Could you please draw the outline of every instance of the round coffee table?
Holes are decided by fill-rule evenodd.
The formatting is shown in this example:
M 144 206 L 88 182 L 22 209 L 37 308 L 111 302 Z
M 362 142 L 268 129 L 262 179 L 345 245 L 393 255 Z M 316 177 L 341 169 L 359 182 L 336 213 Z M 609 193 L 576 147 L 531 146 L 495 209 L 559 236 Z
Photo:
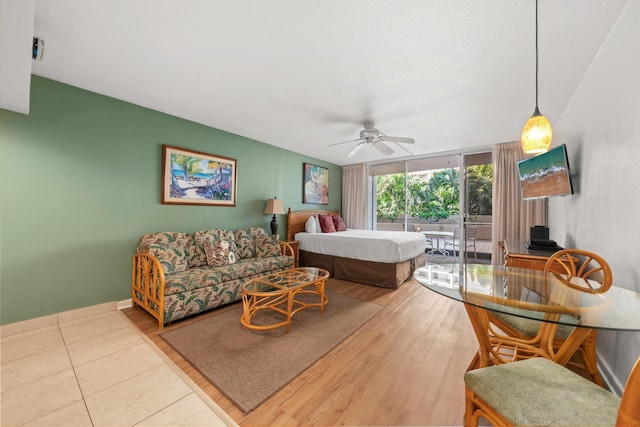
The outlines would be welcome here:
M 253 330 L 270 330 L 286 326 L 289 333 L 291 329 L 291 321 L 293 316 L 300 311 L 312 307 L 320 307 L 320 313 L 324 314 L 324 307 L 328 302 L 328 298 L 325 294 L 325 284 L 329 276 L 328 271 L 314 267 L 300 267 L 264 275 L 253 279 L 242 285 L 242 298 L 243 312 L 240 320 L 242 325 Z M 283 321 L 267 325 L 258 325 L 251 322 L 260 310 L 270 310 L 281 314 L 285 317 Z M 295 298 L 302 294 L 309 294 L 319 297 L 312 302 L 305 301 Z

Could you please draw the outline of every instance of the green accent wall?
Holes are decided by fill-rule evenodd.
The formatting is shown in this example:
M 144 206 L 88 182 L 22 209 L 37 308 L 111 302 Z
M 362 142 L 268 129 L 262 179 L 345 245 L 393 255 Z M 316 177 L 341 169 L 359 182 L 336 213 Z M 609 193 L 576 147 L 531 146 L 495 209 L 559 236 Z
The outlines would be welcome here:
M 46 79 L 33 76 L 31 84 L 31 99 L 29 116 L 0 109 L 0 237 L 0 321 L 2 325 L 111 301 L 130 299 L 131 256 L 135 251 L 139 237 L 148 232 L 173 231 L 191 232 L 211 228 L 233 229 L 250 226 L 260 226 L 268 230 L 271 217 L 262 213 L 269 198 L 277 197 L 294 210 L 322 208 L 337 209 L 341 207 L 342 167 L 233 134 Z M 237 195 L 235 207 L 164 205 L 160 203 L 162 150 L 164 144 L 237 159 Z M 329 168 L 329 205 L 302 204 L 303 169 L 304 161 Z M 286 236 L 286 215 L 279 215 L 281 239 Z

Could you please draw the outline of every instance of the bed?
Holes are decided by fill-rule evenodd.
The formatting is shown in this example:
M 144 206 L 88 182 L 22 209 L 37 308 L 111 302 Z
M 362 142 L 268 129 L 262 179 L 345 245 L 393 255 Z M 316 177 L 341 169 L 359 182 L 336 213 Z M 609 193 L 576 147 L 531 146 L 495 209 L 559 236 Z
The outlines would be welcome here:
M 289 207 L 287 222 L 287 241 L 299 240 L 299 266 L 313 266 L 325 269 L 330 273 L 331 277 L 344 280 L 387 288 L 396 288 L 410 278 L 416 269 L 423 266 L 425 262 L 425 239 L 421 233 L 365 230 L 350 230 L 333 233 L 305 233 L 305 224 L 310 216 L 325 215 L 340 216 L 339 211 L 317 210 L 306 210 L 293 212 Z

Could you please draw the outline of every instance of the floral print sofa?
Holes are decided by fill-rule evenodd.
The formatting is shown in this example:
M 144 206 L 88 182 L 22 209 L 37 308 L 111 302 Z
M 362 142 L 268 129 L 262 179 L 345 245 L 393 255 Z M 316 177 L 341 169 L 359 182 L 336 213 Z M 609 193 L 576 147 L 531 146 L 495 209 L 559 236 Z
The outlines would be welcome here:
M 292 268 L 294 263 L 294 252 L 290 245 L 266 234 L 262 228 L 252 227 L 232 231 L 216 229 L 204 230 L 189 234 L 178 232 L 165 232 L 146 234 L 141 237 L 132 264 L 132 301 L 157 319 L 160 330 L 167 323 L 241 299 L 241 285 L 252 278 L 268 273 Z

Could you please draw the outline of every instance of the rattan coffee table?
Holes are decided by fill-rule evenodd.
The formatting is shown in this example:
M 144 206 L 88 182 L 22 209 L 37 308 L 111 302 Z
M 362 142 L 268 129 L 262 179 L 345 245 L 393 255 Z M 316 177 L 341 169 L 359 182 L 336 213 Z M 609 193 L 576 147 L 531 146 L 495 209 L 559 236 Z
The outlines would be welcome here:
M 324 314 L 324 307 L 328 302 L 328 298 L 325 294 L 325 284 L 330 274 L 325 270 L 313 267 L 300 267 L 269 274 L 250 280 L 242 286 L 242 295 L 243 313 L 240 320 L 242 325 L 253 330 L 270 330 L 286 326 L 289 333 L 291 329 L 291 321 L 293 316 L 300 311 L 312 307 L 320 307 L 320 313 Z M 252 324 L 259 310 L 271 310 L 283 315 L 285 319 L 281 322 L 265 325 Z M 302 294 L 310 294 L 318 297 L 315 302 L 302 301 L 296 297 Z

